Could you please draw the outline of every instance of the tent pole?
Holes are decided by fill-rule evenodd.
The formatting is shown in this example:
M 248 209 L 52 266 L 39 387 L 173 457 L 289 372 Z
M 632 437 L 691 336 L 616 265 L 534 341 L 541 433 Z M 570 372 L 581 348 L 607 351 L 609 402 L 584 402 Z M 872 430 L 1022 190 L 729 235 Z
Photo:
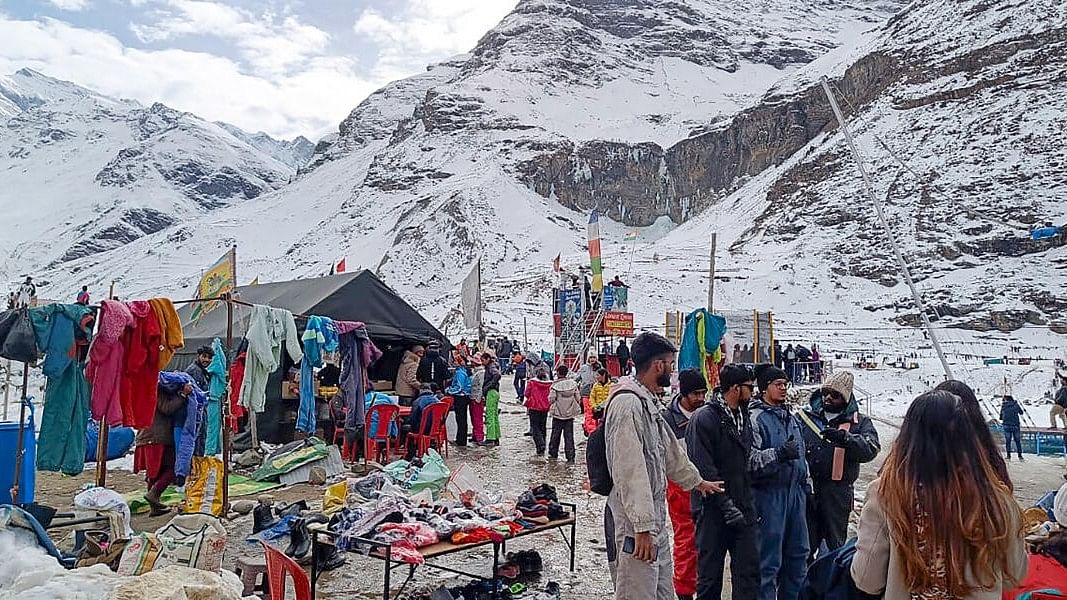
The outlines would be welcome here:
M 11 360 L 7 358 L 6 362 L 4 388 L 4 407 L 3 418 L 6 422 L 8 418 L 8 414 L 10 390 L 11 370 Z
M 25 421 L 26 417 L 27 401 L 28 375 L 29 363 L 23 363 L 23 374 L 22 389 L 20 407 L 20 414 L 14 476 L 13 483 L 10 493 L 13 504 L 19 505 L 18 498 L 24 454 Z
M 828 99 L 849 148 L 857 164 L 867 196 L 876 209 L 877 215 L 884 229 L 899 268 L 900 272 L 910 291 L 932 345 L 936 352 L 943 368 L 947 380 L 953 379 L 953 374 L 950 366 L 943 352 L 937 335 L 931 324 L 927 313 L 925 304 L 915 286 L 908 267 L 897 241 L 896 237 L 891 229 L 880 200 L 875 195 L 868 175 L 836 99 L 832 92 L 827 78 L 824 75 L 821 79 L 821 84 Z
M 232 417 L 230 410 L 230 393 L 226 394 L 221 400 L 222 418 L 221 422 L 223 473 L 222 501 L 223 517 L 229 514 L 229 485 L 228 480 L 230 472 L 231 444 L 231 438 L 230 421 Z M 227 300 L 226 304 L 227 316 L 226 345 L 225 350 L 227 371 L 229 366 L 229 359 L 232 352 L 233 338 L 233 303 Z M 227 374 L 228 383 L 225 389 L 229 392 L 231 383 Z
M 106 487 L 106 463 L 107 449 L 109 441 L 109 426 L 106 420 L 106 416 L 102 416 L 99 422 L 99 427 L 96 454 L 96 476 L 95 483 L 97 487 Z

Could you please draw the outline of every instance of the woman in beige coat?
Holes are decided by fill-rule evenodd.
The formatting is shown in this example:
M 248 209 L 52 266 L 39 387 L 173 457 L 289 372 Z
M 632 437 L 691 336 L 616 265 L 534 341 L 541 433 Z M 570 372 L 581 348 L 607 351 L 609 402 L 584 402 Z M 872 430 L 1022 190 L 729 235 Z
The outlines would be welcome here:
M 863 593 L 883 594 L 886 600 L 999 600 L 1003 589 L 1010 589 L 1025 576 L 1027 569 L 1021 510 L 980 446 L 976 428 L 957 396 L 945 391 L 932 391 L 919 396 L 910 406 L 898 437 L 882 469 L 880 478 L 870 484 L 860 519 L 856 553 L 850 570 L 857 586 Z

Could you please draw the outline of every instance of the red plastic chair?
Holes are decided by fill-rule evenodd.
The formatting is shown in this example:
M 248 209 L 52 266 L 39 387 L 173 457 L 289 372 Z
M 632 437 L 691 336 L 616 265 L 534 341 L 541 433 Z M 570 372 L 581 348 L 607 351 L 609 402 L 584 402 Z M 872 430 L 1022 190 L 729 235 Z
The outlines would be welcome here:
M 400 406 L 392 404 L 378 404 L 370 407 L 366 414 L 365 427 L 365 438 L 364 457 L 368 460 L 372 459 L 371 449 L 375 450 L 374 459 L 379 460 L 381 452 L 378 448 L 378 442 L 385 442 L 385 457 L 388 458 L 392 453 L 392 438 L 390 434 L 391 426 L 396 422 Z M 377 431 L 372 431 L 371 426 L 373 415 L 377 415 Z
M 444 423 L 450 407 L 443 402 L 437 402 L 426 407 L 423 411 L 418 429 L 409 434 L 416 447 L 416 455 L 421 456 L 426 453 L 433 443 L 439 441 L 445 428 Z M 427 428 L 431 429 L 428 434 L 422 434 Z M 443 450 L 447 451 L 447 445 Z
M 439 448 L 443 450 L 442 454 L 447 458 L 448 456 L 448 435 L 446 423 L 448 415 L 452 410 L 454 402 L 454 398 L 451 396 L 444 396 L 441 400 L 446 406 L 442 423 L 437 440 Z
M 311 600 L 311 586 L 309 577 L 302 567 L 290 558 L 264 541 L 260 541 L 264 549 L 270 600 L 286 600 L 285 578 L 287 574 L 292 577 L 296 600 Z

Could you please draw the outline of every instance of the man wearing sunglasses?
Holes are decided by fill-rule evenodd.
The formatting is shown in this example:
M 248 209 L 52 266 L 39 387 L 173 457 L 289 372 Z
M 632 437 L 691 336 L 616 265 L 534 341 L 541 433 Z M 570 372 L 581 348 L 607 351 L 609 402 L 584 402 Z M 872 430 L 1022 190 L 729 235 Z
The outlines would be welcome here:
M 760 583 L 757 522 L 748 467 L 753 440 L 748 408 L 754 389 L 755 375 L 748 365 L 730 364 L 724 366 L 719 373 L 719 387 L 714 391 L 712 400 L 693 414 L 686 431 L 688 454 L 705 480 L 724 480 L 725 493 L 707 497 L 691 496 L 691 503 L 696 529 L 696 544 L 698 555 L 697 598 L 721 598 L 726 554 L 730 553 L 732 594 L 733 600 L 756 600 Z
M 807 459 L 813 481 L 814 493 L 809 502 L 807 518 L 811 553 L 814 558 L 824 541 L 828 550 L 832 551 L 843 545 L 847 537 L 848 520 L 854 504 L 854 483 L 859 476 L 860 464 L 872 461 L 881 450 L 878 435 L 871 419 L 860 414 L 858 404 L 853 394 L 854 377 L 849 371 L 838 371 L 829 376 L 821 388 L 811 395 L 809 408 L 805 411 L 806 423 L 802 429 Z
M 809 545 L 806 517 L 806 500 L 811 488 L 800 423 L 792 414 L 786 404 L 789 381 L 787 373 L 771 364 L 761 364 L 754 369 L 761 396 L 749 406 L 753 435 L 753 447 L 749 465 L 752 476 L 755 505 L 759 516 L 761 585 L 759 600 L 797 600 L 806 574 Z

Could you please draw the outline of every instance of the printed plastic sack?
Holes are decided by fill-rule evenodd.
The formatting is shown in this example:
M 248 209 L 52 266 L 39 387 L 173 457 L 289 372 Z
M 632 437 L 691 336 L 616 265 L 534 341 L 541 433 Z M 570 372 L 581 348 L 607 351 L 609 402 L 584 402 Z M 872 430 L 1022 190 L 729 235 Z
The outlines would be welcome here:
M 223 492 L 222 483 L 224 479 L 224 465 L 220 459 L 213 457 L 192 457 L 192 467 L 190 475 L 186 480 L 185 493 L 185 513 L 206 513 L 221 517 L 223 511 Z
M 462 500 L 465 495 L 473 495 L 474 498 L 481 499 L 482 503 L 487 503 L 491 500 L 486 497 L 484 484 L 469 465 L 464 463 L 452 474 L 447 483 L 446 490 L 453 499 Z
M 410 493 L 415 493 L 425 489 L 429 489 L 436 499 L 449 480 L 450 472 L 443 459 L 435 450 L 430 449 L 423 458 L 423 465 L 407 487 Z
M 155 566 L 164 549 L 163 543 L 156 534 L 140 533 L 132 536 L 121 557 L 117 571 L 118 575 L 136 576 L 151 571 Z
M 347 480 L 343 480 L 327 487 L 324 495 L 323 506 L 323 512 L 327 515 L 331 515 L 336 512 L 345 507 L 348 490 L 348 484 Z
M 165 526 L 157 530 L 156 534 L 165 547 L 163 553 L 156 564 L 157 568 L 170 563 L 215 572 L 221 570 L 226 543 L 226 530 L 217 519 L 208 515 L 187 514 L 178 516 Z

